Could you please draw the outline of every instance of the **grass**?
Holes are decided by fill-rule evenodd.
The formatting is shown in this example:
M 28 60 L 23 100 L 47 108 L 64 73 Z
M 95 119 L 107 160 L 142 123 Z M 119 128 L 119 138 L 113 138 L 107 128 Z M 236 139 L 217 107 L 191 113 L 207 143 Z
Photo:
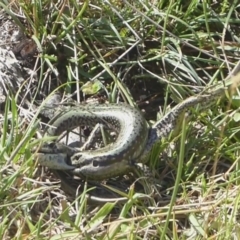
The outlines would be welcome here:
M 70 94 L 78 103 L 90 98 L 97 98 L 111 102 L 124 101 L 141 109 L 150 124 L 157 120 L 157 111 L 162 116 L 180 102 L 190 96 L 202 93 L 206 89 L 227 77 L 239 60 L 239 10 L 238 1 L 214 3 L 203 1 L 139 1 L 70 1 L 64 0 L 57 2 L 42 0 L 32 2 L 20 0 L 9 3 L 5 0 L 0 3 L 0 9 L 10 14 L 15 22 L 25 33 L 35 41 L 40 51 L 31 70 L 39 76 L 36 82 L 33 77 L 28 77 L 16 92 L 9 90 L 1 120 L 0 163 L 0 236 L 4 239 L 235 239 L 239 238 L 239 123 L 239 94 L 225 98 L 203 111 L 198 107 L 192 109 L 189 120 L 182 119 L 180 134 L 164 139 L 159 149 L 154 149 L 150 163 L 160 187 L 151 194 L 146 180 L 145 190 L 139 189 L 137 178 L 130 182 L 122 178 L 109 181 L 110 188 L 116 187 L 115 191 L 128 198 L 126 202 L 109 202 L 98 206 L 90 204 L 87 200 L 87 195 L 93 188 L 89 183 L 82 186 L 80 196 L 68 195 L 59 188 L 58 180 L 48 170 L 38 166 L 31 149 L 42 141 L 35 136 L 41 136 L 36 112 L 24 107 L 23 100 L 29 99 L 33 103 L 43 99 L 57 89 L 62 94 Z M 162 152 L 160 161 L 157 152 Z M 20 14 L 25 18 L 17 18 Z

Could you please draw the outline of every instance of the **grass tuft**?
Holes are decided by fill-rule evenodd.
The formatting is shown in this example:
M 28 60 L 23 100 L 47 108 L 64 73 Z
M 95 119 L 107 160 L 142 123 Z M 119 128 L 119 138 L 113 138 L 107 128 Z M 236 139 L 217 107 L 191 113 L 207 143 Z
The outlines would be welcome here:
M 38 166 L 32 149 L 45 140 L 39 130 L 43 124 L 37 119 L 39 102 L 44 100 L 56 90 L 65 100 L 69 94 L 79 103 L 90 98 L 111 102 L 124 101 L 142 110 L 150 125 L 157 120 L 157 114 L 163 116 L 177 104 L 190 96 L 201 94 L 227 77 L 238 63 L 240 42 L 238 34 L 240 21 L 239 16 L 240 9 L 238 0 L 217 2 L 188 0 L 189 1 L 104 0 L 73 1 L 62 0 L 56 1 L 42 0 L 34 1 L 18 0 L 10 3 L 4 0 L 0 4 L 0 16 L 6 14 L 11 17 L 11 21 L 22 30 L 27 38 L 31 38 L 38 47 L 38 54 L 34 54 L 34 63 L 31 67 L 31 74 L 23 76 L 24 81 L 13 88 L 13 83 L 4 83 L 4 68 L 0 69 L 0 77 L 6 97 L 0 117 L 1 122 L 0 149 L 0 235 L 2 239 L 209 239 L 239 239 L 239 143 L 239 91 L 230 93 L 203 112 L 198 105 L 180 121 L 181 130 L 162 140 L 161 146 L 156 146 L 151 155 L 150 168 L 155 172 L 158 187 L 152 189 L 147 179 L 118 178 L 107 181 L 105 189 L 126 199 L 106 202 L 98 205 L 90 203 L 89 194 L 98 192 L 100 187 L 91 183 L 79 183 L 79 194 L 68 194 L 59 187 L 59 180 L 48 170 Z M 25 72 L 29 66 L 23 64 Z M 4 38 L 0 35 L 1 43 Z

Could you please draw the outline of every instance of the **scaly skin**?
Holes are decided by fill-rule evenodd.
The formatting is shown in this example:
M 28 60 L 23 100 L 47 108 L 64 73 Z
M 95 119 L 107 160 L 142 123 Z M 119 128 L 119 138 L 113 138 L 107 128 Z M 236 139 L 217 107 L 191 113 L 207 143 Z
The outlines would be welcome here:
M 112 144 L 100 149 L 92 151 L 82 151 L 59 144 L 55 145 L 55 149 L 47 148 L 47 152 L 42 148 L 38 154 L 39 163 L 52 169 L 69 170 L 73 173 L 87 179 L 100 180 L 124 174 L 132 170 L 137 162 L 146 163 L 154 145 L 159 144 L 163 138 L 168 136 L 171 132 L 175 130 L 180 123 L 178 122 L 184 114 L 186 110 L 199 104 L 203 109 L 214 103 L 228 91 L 232 95 L 231 91 L 240 85 L 240 73 L 238 75 L 228 80 L 223 84 L 218 85 L 204 94 L 190 97 L 177 105 L 160 120 L 153 125 L 149 131 L 148 131 L 146 122 L 140 112 L 134 108 L 124 104 L 114 104 L 93 106 L 84 108 L 80 107 L 74 107 L 63 111 L 60 116 L 57 115 L 56 120 L 53 120 L 52 127 L 48 130 L 48 134 L 52 136 L 57 136 L 66 130 L 74 129 L 80 125 L 94 125 L 99 122 L 109 127 L 109 125 L 119 133 L 117 140 Z M 70 163 L 67 162 L 70 157 Z
M 54 148 L 47 146 L 40 149 L 37 155 L 39 163 L 52 169 L 71 170 L 76 174 L 89 179 L 97 179 L 97 180 L 109 178 L 128 171 L 132 166 L 132 160 L 137 159 L 144 150 L 147 141 L 148 133 L 147 123 L 140 111 L 126 104 L 105 104 L 101 105 L 94 105 L 66 108 L 52 120 L 51 127 L 47 130 L 49 136 L 59 136 L 63 131 L 70 130 L 82 125 L 89 126 L 95 126 L 95 124 L 100 123 L 109 128 L 113 129 L 118 132 L 118 136 L 115 142 L 104 147 L 93 151 L 81 151 L 71 148 L 59 143 L 54 145 Z M 67 159 L 71 157 L 70 165 L 67 164 Z

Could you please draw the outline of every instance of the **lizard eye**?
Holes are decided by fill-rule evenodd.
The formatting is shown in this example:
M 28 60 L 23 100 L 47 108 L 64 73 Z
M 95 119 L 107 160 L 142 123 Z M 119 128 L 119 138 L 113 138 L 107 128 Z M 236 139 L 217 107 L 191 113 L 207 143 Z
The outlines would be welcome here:
M 93 167 L 98 167 L 99 166 L 99 162 L 96 160 L 94 160 L 93 163 Z

